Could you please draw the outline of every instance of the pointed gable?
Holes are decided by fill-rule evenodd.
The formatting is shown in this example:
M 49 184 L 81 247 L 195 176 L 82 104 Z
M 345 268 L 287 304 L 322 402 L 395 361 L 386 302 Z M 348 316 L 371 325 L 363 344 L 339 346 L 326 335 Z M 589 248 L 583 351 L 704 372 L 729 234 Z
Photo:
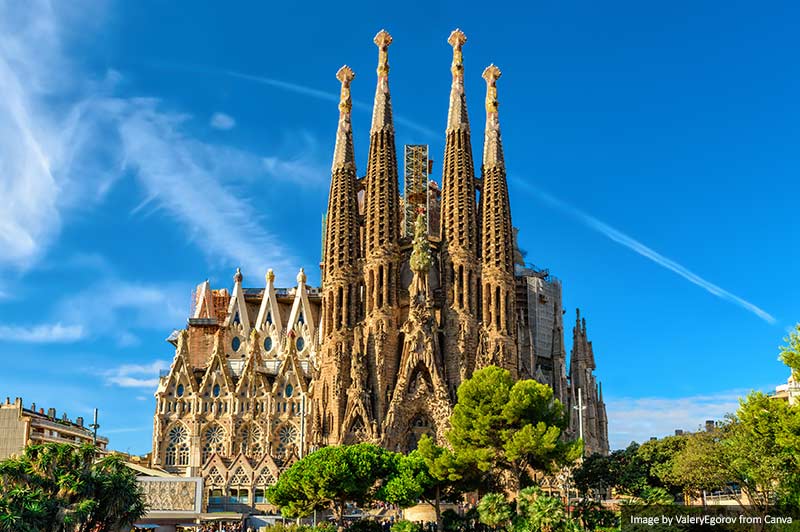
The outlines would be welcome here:
M 266 286 L 254 327 L 261 332 L 270 331 L 280 332 L 283 328 L 283 320 L 278 302 L 274 283 L 275 275 L 272 269 L 268 269 L 266 276 Z
M 207 319 L 216 318 L 214 310 L 213 294 L 208 280 L 207 280 L 196 287 L 195 293 L 194 310 L 191 317 L 195 319 L 205 318 Z
M 177 397 L 182 397 L 196 392 L 194 379 L 192 377 L 193 373 L 188 363 L 188 331 L 184 329 L 179 332 L 176 353 L 167 378 L 159 388 L 159 392 L 175 389 L 174 395 Z M 182 393 L 178 393 L 178 386 L 182 386 Z
M 229 305 L 226 319 L 224 325 L 227 327 L 241 325 L 241 329 L 244 335 L 249 334 L 250 328 L 250 318 L 245 300 L 244 293 L 242 286 L 242 281 L 243 277 L 239 268 L 234 275 L 234 284 L 233 293 Z
M 308 291 L 306 285 L 306 275 L 301 267 L 297 277 L 298 286 L 295 293 L 295 297 L 287 324 L 287 331 L 295 331 L 298 338 L 303 337 L 303 347 L 308 346 L 316 339 L 316 317 L 309 299 Z
M 224 396 L 227 393 L 234 390 L 233 382 L 226 362 L 222 345 L 223 334 L 223 330 L 219 329 L 215 336 L 214 347 L 207 368 L 200 385 L 199 392 L 204 393 L 208 393 L 210 397 Z M 214 394 L 215 386 L 219 386 L 219 393 Z
M 252 329 L 248 342 L 248 347 L 246 359 L 238 382 L 236 386 L 237 395 L 244 393 L 249 399 L 259 395 L 259 390 L 263 395 L 264 391 L 265 382 L 262 375 L 258 372 L 258 368 L 263 366 L 263 359 L 261 355 L 261 343 L 260 336 L 257 330 Z

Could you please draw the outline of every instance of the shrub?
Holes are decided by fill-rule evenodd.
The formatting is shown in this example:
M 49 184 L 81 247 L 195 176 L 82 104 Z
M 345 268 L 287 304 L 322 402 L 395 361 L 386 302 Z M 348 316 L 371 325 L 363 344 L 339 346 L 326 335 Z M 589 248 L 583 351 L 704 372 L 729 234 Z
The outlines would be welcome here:
M 391 529 L 392 532 L 422 532 L 422 526 L 416 523 L 406 520 L 400 520 L 393 525 Z
M 348 532 L 384 532 L 381 524 L 376 521 L 369 519 L 360 519 L 350 524 L 347 528 Z

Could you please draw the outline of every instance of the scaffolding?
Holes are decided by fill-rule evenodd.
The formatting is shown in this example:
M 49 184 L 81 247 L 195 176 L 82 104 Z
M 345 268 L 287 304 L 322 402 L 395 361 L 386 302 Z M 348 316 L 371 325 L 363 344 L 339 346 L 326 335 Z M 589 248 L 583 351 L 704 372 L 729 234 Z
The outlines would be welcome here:
M 428 152 L 428 145 L 416 145 L 406 144 L 404 148 L 404 189 L 403 232 L 404 236 L 414 236 L 414 224 L 418 213 L 425 215 L 427 225 L 427 202 L 429 165 Z

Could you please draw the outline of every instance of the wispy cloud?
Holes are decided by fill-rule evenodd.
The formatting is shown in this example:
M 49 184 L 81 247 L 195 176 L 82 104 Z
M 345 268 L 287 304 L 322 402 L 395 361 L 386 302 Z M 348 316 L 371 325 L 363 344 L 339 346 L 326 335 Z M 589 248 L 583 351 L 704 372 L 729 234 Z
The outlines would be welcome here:
M 5 200 L 0 211 L 0 266 L 24 271 L 34 264 L 59 234 L 63 221 L 72 209 L 89 208 L 101 200 L 118 179 L 129 171 L 145 193 L 139 207 L 149 206 L 172 217 L 211 261 L 237 264 L 254 273 L 261 274 L 269 267 L 294 271 L 298 264 L 292 253 L 275 235 L 265 229 L 265 212 L 243 199 L 232 176 L 242 179 L 252 176 L 308 181 L 316 171 L 313 162 L 276 153 L 258 154 L 197 140 L 191 133 L 191 116 L 169 110 L 167 104 L 152 98 L 122 98 L 115 95 L 123 76 L 112 70 L 97 79 L 69 58 L 65 26 L 71 19 L 62 13 L 75 5 L 40 0 L 26 3 L 0 3 L 0 123 L 0 174 L 11 178 L 0 180 L 0 196 Z M 217 120 L 218 125 L 233 125 L 231 121 Z M 321 175 L 325 176 L 325 165 L 319 164 Z
M 159 372 L 169 368 L 169 362 L 162 360 L 157 360 L 149 364 L 126 364 L 103 371 L 101 374 L 106 384 L 111 385 L 128 388 L 149 388 L 154 389 L 158 386 Z
M 673 434 L 676 429 L 695 431 L 703 427 L 706 420 L 720 420 L 730 413 L 734 413 L 738 408 L 738 400 L 751 391 L 742 389 L 726 391 L 712 394 L 674 398 L 652 397 L 635 398 L 631 397 L 605 398 L 609 423 L 609 438 L 612 449 L 625 447 L 633 441 L 641 443 L 653 437 L 661 437 Z
M 213 128 L 221 130 L 229 130 L 234 128 L 236 124 L 235 119 L 229 115 L 221 112 L 217 112 L 212 115 L 210 120 L 210 124 Z
M 111 274 L 89 286 L 66 296 L 55 304 L 52 314 L 64 318 L 72 329 L 81 331 L 81 337 L 102 337 L 113 338 L 118 345 L 125 347 L 138 344 L 136 331 L 141 329 L 162 330 L 180 326 L 188 313 L 190 301 L 190 286 L 177 283 L 164 283 L 157 285 L 120 279 Z
M 0 326 L 0 341 L 16 342 L 23 343 L 71 343 L 82 339 L 85 335 L 85 331 L 81 325 L 65 325 L 58 322 L 56 323 L 41 324 L 29 326 Z
M 573 217 L 589 228 L 661 266 L 673 272 L 719 298 L 732 303 L 754 314 L 772 325 L 777 320 L 770 314 L 754 304 L 732 293 L 701 277 L 675 261 L 668 258 L 642 243 L 619 230 L 573 206 L 521 180 L 514 179 L 514 185 L 531 193 L 547 204 Z

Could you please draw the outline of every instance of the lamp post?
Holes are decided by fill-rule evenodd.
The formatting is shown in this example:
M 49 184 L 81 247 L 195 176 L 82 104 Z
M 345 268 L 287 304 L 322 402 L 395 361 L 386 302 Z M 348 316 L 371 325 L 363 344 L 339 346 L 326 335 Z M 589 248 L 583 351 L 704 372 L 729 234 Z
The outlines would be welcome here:
M 578 387 L 578 405 L 573 407 L 574 409 L 578 411 L 579 425 L 579 437 L 583 443 L 584 438 L 583 419 L 583 411 L 587 407 L 583 405 L 582 394 L 582 389 Z M 585 445 L 582 451 L 582 458 L 585 454 Z

